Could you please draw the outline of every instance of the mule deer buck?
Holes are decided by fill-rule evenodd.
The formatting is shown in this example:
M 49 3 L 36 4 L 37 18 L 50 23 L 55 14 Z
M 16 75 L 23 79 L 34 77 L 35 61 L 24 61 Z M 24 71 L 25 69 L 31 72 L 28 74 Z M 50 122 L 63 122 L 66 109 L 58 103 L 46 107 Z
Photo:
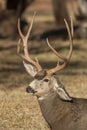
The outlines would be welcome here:
M 38 101 L 42 112 L 42 114 L 49 125 L 51 130 L 87 130 L 87 99 L 86 99 L 71 97 L 65 89 L 64 85 L 61 82 L 56 76 L 55 73 L 61 70 L 66 67 L 66 66 L 69 62 L 72 54 L 73 35 L 73 31 L 72 20 L 71 21 L 71 27 L 69 27 L 67 21 L 65 20 L 66 27 L 68 31 L 70 48 L 68 55 L 68 57 L 66 58 L 57 52 L 51 45 L 47 38 L 47 44 L 49 47 L 57 57 L 63 61 L 63 63 L 61 64 L 57 64 L 57 66 L 53 68 L 49 69 L 43 69 L 39 63 L 40 62 L 36 59 L 37 60 L 33 60 L 28 52 L 28 47 L 27 43 L 30 32 L 32 28 L 35 15 L 34 15 L 30 26 L 26 35 L 26 36 L 23 35 L 20 28 L 20 20 L 18 20 L 18 27 L 19 33 L 21 38 L 18 43 L 17 50 L 18 55 L 20 55 L 23 59 L 23 64 L 27 71 L 34 79 L 29 85 L 26 89 L 26 90 L 28 93 L 32 93 L 33 95 L 37 96 Z M 24 55 L 20 52 L 21 48 L 21 41 L 22 40 L 22 43 L 24 51 Z

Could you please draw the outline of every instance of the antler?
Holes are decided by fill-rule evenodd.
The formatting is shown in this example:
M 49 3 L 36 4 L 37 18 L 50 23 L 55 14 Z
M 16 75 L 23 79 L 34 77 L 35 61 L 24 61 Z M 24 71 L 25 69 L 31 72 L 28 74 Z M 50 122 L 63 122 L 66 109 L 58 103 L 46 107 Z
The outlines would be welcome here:
M 68 32 L 69 38 L 70 49 L 68 55 L 68 57 L 66 58 L 57 52 L 51 45 L 48 40 L 47 38 L 47 44 L 52 51 L 53 51 L 56 56 L 62 60 L 63 60 L 64 63 L 61 65 L 58 64 L 57 66 L 49 70 L 47 70 L 47 74 L 49 75 L 53 75 L 51 74 L 55 73 L 60 70 L 66 67 L 70 60 L 72 54 L 73 44 L 73 24 L 71 19 L 71 25 L 70 29 L 69 26 L 66 20 L 64 19 L 65 24 Z
M 31 58 L 28 52 L 28 44 L 27 44 L 30 33 L 32 28 L 35 16 L 36 13 L 34 13 L 30 26 L 27 32 L 26 36 L 25 37 L 21 31 L 20 26 L 20 19 L 18 19 L 18 29 L 21 39 L 20 38 L 17 46 L 17 52 L 24 60 L 28 61 L 28 62 L 36 67 L 38 71 L 42 71 L 42 68 L 39 63 L 37 59 L 35 61 L 32 59 Z M 22 39 L 22 43 L 24 51 L 24 55 L 22 54 L 20 54 L 20 50 L 21 46 L 20 48 L 21 41 Z
M 33 24 L 35 16 L 36 13 L 34 13 L 31 23 L 26 35 L 24 36 L 22 32 L 21 33 L 20 24 L 20 19 L 18 19 L 18 30 L 21 38 L 18 43 L 17 48 L 17 52 L 23 59 L 27 61 L 31 64 L 35 66 L 37 68 L 38 72 L 41 72 L 42 74 L 43 70 L 37 59 L 35 61 L 32 59 L 31 58 L 28 52 L 28 46 L 27 44 L 31 29 L 32 29 Z M 57 52 L 51 45 L 48 40 L 47 38 L 47 44 L 49 47 L 53 52 L 56 56 L 62 60 L 63 60 L 63 64 L 59 65 L 61 64 L 59 64 L 55 67 L 51 69 L 47 70 L 44 71 L 46 72 L 45 76 L 48 75 L 53 75 L 51 74 L 55 73 L 60 70 L 66 67 L 66 66 L 69 62 L 72 54 L 73 44 L 73 24 L 71 19 L 71 25 L 69 29 L 69 26 L 66 20 L 64 19 L 67 30 L 68 31 L 69 39 L 70 48 L 67 58 L 66 58 Z M 22 41 L 23 48 L 24 50 L 24 54 L 20 54 L 20 48 L 21 50 L 20 44 L 21 46 L 21 39 Z

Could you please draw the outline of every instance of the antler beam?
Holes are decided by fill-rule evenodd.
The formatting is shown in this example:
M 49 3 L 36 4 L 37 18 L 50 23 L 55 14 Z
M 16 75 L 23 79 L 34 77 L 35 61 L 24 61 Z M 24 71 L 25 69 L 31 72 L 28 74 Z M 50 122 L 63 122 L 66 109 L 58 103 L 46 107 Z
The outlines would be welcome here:
M 70 48 L 67 58 L 66 58 L 57 52 L 51 45 L 48 40 L 47 38 L 47 44 L 49 47 L 53 52 L 56 56 L 62 60 L 63 60 L 64 63 L 61 65 L 58 64 L 57 66 L 49 70 L 47 70 L 47 74 L 49 75 L 53 75 L 51 74 L 55 73 L 60 70 L 66 67 L 70 60 L 72 54 L 73 46 L 73 23 L 71 19 L 71 25 L 70 29 L 69 26 L 66 20 L 64 18 L 64 20 L 67 30 L 69 36 L 69 40 Z
M 28 61 L 28 62 L 36 67 L 39 72 L 40 70 L 41 72 L 42 68 L 39 63 L 37 59 L 36 60 L 35 62 L 32 58 L 31 60 L 31 58 L 28 51 L 28 39 L 30 35 L 30 34 L 33 24 L 36 13 L 34 13 L 30 26 L 27 32 L 27 33 L 25 37 L 21 31 L 20 26 L 20 19 L 18 19 L 18 28 L 19 34 L 21 38 L 21 40 L 20 38 L 17 46 L 17 51 L 18 55 L 20 55 L 24 60 Z M 20 50 L 21 46 L 20 48 L 21 41 L 22 39 L 23 50 L 24 48 L 24 54 L 20 54 Z

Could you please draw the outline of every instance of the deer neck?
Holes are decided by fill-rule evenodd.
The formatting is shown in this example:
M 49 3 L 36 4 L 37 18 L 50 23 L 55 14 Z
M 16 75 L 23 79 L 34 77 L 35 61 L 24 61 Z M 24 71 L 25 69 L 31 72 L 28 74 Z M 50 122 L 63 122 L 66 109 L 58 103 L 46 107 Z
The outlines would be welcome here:
M 49 112 L 50 113 L 52 114 L 53 112 L 53 116 L 55 112 L 57 109 L 57 111 L 60 115 L 60 111 L 64 111 L 66 113 L 68 110 L 69 112 L 70 107 L 72 103 L 72 102 L 61 100 L 63 99 L 59 98 L 58 94 L 55 92 L 50 92 L 50 93 L 44 96 L 43 98 L 39 99 L 38 100 L 41 110 L 43 114 L 44 116 L 44 114 L 49 116 Z
M 57 115 L 57 121 L 60 120 L 60 113 L 62 118 L 64 114 L 68 113 L 68 111 L 70 111 L 71 102 L 68 102 L 68 103 L 65 101 L 61 100 L 55 92 L 53 92 L 47 95 L 46 96 L 43 100 L 38 100 L 41 110 L 42 114 L 47 122 L 49 123 L 47 124 L 50 124 L 54 122 L 54 117 L 55 119 Z

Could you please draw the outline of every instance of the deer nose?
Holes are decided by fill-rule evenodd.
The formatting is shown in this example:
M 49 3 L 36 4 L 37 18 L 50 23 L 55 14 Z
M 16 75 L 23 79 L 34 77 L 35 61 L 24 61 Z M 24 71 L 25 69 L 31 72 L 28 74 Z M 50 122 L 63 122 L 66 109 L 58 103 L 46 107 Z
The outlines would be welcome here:
M 27 87 L 26 88 L 26 92 L 29 93 L 33 93 L 34 95 L 35 91 L 29 86 Z

